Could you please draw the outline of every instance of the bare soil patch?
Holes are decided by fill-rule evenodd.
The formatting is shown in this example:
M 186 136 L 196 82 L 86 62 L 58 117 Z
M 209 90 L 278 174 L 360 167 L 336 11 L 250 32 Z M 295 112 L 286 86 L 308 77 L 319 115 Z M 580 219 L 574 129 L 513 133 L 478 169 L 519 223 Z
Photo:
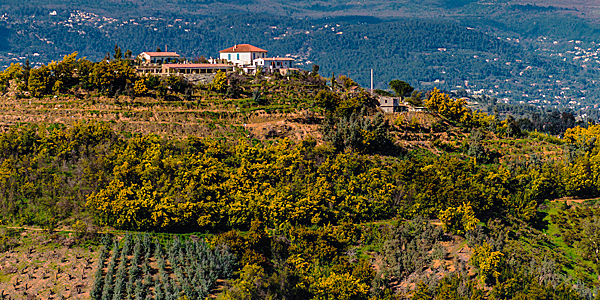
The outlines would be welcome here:
M 89 299 L 89 294 L 94 280 L 93 275 L 97 264 L 98 256 L 93 247 L 83 247 L 75 246 L 70 248 L 59 243 L 70 238 L 68 233 L 59 240 L 50 238 L 48 234 L 38 231 L 26 230 L 21 233 L 21 245 L 11 250 L 0 253 L 0 294 L 8 295 L 9 299 L 69 299 Z

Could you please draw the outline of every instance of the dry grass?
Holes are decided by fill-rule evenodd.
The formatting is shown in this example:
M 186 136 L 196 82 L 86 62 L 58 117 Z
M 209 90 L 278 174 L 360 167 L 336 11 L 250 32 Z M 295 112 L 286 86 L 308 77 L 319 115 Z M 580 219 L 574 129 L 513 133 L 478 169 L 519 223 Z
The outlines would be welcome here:
M 293 117 L 297 113 L 267 113 L 263 111 L 243 111 L 228 101 L 208 98 L 197 101 L 179 101 L 171 102 L 163 101 L 152 98 L 137 98 L 133 99 L 123 96 L 117 99 L 102 97 L 91 97 L 83 99 L 79 99 L 73 96 L 64 96 L 60 97 L 52 97 L 24 99 L 17 99 L 13 97 L 5 97 L 0 100 L 0 130 L 6 130 L 9 126 L 24 123 L 47 124 L 55 123 L 68 125 L 81 120 L 89 120 L 107 122 L 115 131 L 145 134 L 153 133 L 169 138 L 178 138 L 192 135 L 202 137 L 240 137 L 250 134 L 245 127 L 258 131 L 252 136 L 263 139 L 266 133 L 275 131 L 292 139 L 300 139 L 315 130 L 310 126 L 302 126 L 298 131 L 272 127 L 282 125 L 281 121 Z

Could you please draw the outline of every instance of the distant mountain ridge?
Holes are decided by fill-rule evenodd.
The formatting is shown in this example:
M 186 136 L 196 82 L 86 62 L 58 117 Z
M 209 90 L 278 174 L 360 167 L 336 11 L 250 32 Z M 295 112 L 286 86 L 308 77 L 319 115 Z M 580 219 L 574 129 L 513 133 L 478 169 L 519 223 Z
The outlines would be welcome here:
M 297 1 L 283 0 L 245 0 L 241 1 L 225 0 L 197 0 L 193 1 L 173 0 L 160 0 L 149 2 L 134 0 L 123 1 L 109 0 L 100 2 L 85 0 L 77 0 L 73 1 L 61 0 L 51 2 L 39 0 L 35 0 L 24 2 L 13 0 L 6 0 L 0 7 L 4 10 L 21 10 L 28 7 L 33 7 L 41 9 L 81 9 L 96 13 L 110 14 L 114 17 L 141 17 L 148 13 L 170 13 L 174 14 L 211 15 L 235 14 L 244 12 L 259 13 L 265 13 L 295 17 L 307 17 L 320 18 L 334 16 L 346 16 L 353 15 L 387 17 L 426 16 L 428 15 L 445 16 L 469 15 L 475 12 L 485 12 L 498 7 L 521 6 L 526 8 L 543 9 L 561 8 L 579 12 L 589 16 L 597 15 L 600 5 L 597 1 L 589 0 L 566 1 L 562 0 L 541 0 L 537 1 L 519 0 L 427 0 L 416 2 L 408 0 L 390 0 L 342 1 L 338 0 L 328 1 L 301 0 Z

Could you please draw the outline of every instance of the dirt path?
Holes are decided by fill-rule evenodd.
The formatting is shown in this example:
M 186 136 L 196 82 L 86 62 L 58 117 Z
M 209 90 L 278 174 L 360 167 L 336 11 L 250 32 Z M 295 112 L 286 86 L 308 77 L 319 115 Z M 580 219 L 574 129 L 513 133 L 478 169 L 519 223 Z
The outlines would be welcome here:
M 599 200 L 600 198 L 595 197 L 591 198 L 584 198 L 584 199 L 569 197 L 562 197 L 564 198 L 560 198 L 556 199 L 550 201 L 553 202 L 566 202 L 567 204 L 576 203 L 580 204 L 585 202 L 588 201 L 595 200 Z

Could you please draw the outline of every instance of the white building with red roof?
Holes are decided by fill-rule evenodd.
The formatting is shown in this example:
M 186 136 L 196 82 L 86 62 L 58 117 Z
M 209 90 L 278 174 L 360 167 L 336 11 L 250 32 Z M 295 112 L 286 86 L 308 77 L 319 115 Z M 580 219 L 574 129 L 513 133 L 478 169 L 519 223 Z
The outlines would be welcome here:
M 240 67 L 247 73 L 253 74 L 258 69 L 271 73 L 276 70 L 285 70 L 292 69 L 292 66 L 294 59 L 287 57 L 267 57 L 268 51 L 249 44 L 239 44 L 221 51 L 220 52 L 220 59 L 225 60 L 236 65 L 236 66 Z
M 268 51 L 254 46 L 249 44 L 240 44 L 220 51 L 220 58 L 228 61 L 240 66 L 252 65 L 255 59 L 262 58 L 266 58 L 267 53 Z
M 139 59 L 142 64 L 157 64 L 170 63 L 174 63 L 178 62 L 181 57 L 175 52 L 143 52 L 136 57 Z

